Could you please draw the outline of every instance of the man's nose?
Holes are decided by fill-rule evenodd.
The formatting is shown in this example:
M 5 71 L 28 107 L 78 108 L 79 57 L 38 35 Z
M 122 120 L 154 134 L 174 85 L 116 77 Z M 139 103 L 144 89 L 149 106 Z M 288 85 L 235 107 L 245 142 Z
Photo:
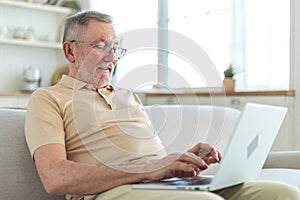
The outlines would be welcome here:
M 104 58 L 105 61 L 110 61 L 111 62 L 115 60 L 116 60 L 114 51 L 113 50 L 112 48 L 109 52 L 107 52 Z

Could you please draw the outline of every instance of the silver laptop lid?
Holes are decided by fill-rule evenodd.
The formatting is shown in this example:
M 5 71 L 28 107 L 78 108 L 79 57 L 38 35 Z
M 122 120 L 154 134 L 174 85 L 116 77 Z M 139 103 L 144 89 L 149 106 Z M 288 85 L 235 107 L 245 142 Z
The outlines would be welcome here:
M 210 187 L 210 190 L 216 190 L 250 180 L 254 179 L 258 176 L 280 128 L 288 108 L 257 104 L 247 103 L 244 109 L 230 141 L 225 152 L 216 175 Z

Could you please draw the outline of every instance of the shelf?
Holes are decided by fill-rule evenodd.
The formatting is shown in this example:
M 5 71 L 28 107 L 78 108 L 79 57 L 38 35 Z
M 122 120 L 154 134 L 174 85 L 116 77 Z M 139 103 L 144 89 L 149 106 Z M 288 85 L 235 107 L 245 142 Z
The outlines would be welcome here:
M 22 40 L 23 39 L 12 39 L 2 38 L 4 39 L 0 39 L 0 44 L 16 45 L 23 46 L 33 47 L 44 48 L 56 49 L 60 49 L 62 48 L 62 44 L 58 42 L 54 42 L 40 41 Z
M 56 6 L 42 4 L 36 3 L 31 3 L 19 1 L 5 0 L 0 0 L 0 5 L 5 5 L 10 6 L 23 8 L 32 9 L 43 11 L 58 13 L 67 15 L 71 13 L 73 11 L 69 8 Z
M 30 93 L 24 93 L 19 91 L 15 91 L 13 92 L 0 92 L 0 98 L 3 97 L 28 97 L 32 94 Z
M 148 97 L 155 97 L 176 96 L 182 96 L 180 95 L 187 96 L 191 96 L 189 95 L 196 96 L 291 96 L 295 96 L 295 90 L 290 90 L 270 91 L 249 91 L 241 92 L 243 91 L 235 92 L 227 92 L 215 90 L 207 91 L 197 91 L 196 89 L 193 91 L 188 90 L 184 92 L 184 90 L 180 90 L 177 92 L 175 88 L 172 92 L 172 93 L 168 91 L 157 92 L 157 90 L 149 89 L 150 90 L 138 91 L 138 92 L 143 94 L 147 96 Z

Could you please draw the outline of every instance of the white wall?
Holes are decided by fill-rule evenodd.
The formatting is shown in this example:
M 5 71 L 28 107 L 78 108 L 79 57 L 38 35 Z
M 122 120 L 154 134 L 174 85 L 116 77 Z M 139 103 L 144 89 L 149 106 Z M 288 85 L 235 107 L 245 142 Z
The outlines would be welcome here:
M 296 144 L 295 148 L 299 150 L 300 148 L 300 55 L 300 4 L 300 0 L 291 0 L 292 16 L 292 21 L 291 25 L 292 29 L 291 36 L 291 75 L 292 85 L 290 86 L 296 90 L 296 94 L 294 103 L 295 115 L 295 130 L 295 144 Z

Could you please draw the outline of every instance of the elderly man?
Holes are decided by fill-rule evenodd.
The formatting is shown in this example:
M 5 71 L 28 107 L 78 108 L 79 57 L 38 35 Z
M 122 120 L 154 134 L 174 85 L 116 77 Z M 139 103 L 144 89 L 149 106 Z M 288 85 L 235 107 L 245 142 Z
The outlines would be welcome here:
M 84 11 L 68 18 L 65 23 L 63 46 L 64 54 L 69 63 L 70 71 L 68 76 L 63 76 L 60 82 L 55 86 L 38 89 L 32 94 L 29 102 L 25 128 L 27 142 L 36 166 L 39 175 L 46 191 L 50 194 L 66 194 L 66 199 L 150 199 L 237 199 L 299 199 L 298 191 L 293 187 L 279 183 L 261 182 L 251 182 L 225 189 L 214 193 L 207 192 L 133 190 L 129 184 L 140 182 L 158 180 L 174 177 L 192 177 L 197 175 L 201 170 L 205 170 L 209 164 L 219 162 L 221 158 L 221 153 L 210 145 L 201 142 L 186 152 L 181 154 L 177 153 L 167 155 L 138 97 L 133 93 L 124 89 L 115 89 L 110 83 L 112 73 L 117 60 L 125 54 L 125 49 L 119 48 L 115 31 L 110 16 L 94 11 Z M 206 153 L 199 157 L 199 151 Z

